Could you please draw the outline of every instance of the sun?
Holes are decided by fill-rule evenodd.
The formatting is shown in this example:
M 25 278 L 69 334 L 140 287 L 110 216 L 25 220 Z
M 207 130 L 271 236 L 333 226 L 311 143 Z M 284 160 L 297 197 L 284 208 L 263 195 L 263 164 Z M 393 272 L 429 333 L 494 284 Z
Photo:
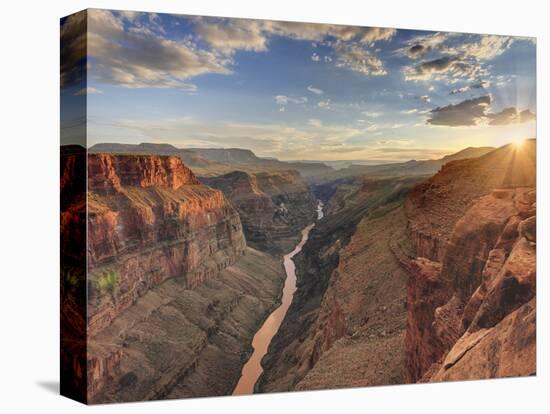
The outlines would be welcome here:
M 525 139 L 522 137 L 519 137 L 512 139 L 511 144 L 518 149 L 519 149 L 524 145 Z

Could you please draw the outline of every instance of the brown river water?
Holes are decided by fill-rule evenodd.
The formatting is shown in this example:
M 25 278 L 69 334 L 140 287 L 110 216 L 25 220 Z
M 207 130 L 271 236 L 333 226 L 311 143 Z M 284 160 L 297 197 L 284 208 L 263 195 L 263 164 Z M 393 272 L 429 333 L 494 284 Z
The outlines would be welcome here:
M 294 250 L 284 256 L 284 266 L 287 277 L 284 285 L 281 305 L 270 314 L 253 338 L 252 344 L 253 352 L 250 358 L 243 367 L 239 381 L 233 392 L 233 395 L 244 395 L 253 393 L 255 384 L 263 371 L 261 361 L 267 352 L 272 339 L 279 329 L 284 318 L 289 308 L 296 290 L 296 275 L 293 257 L 301 251 L 308 238 L 310 231 L 316 225 L 313 223 L 302 229 L 302 237 L 299 243 L 295 246 Z M 317 208 L 317 221 L 323 217 L 323 205 L 320 201 Z

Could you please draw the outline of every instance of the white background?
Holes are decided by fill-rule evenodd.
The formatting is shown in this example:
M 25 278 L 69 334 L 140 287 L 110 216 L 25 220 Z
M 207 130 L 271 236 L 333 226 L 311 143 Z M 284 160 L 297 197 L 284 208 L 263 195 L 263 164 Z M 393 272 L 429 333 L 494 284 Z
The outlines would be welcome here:
M 548 85 L 550 81 L 548 12 L 543 1 L 490 1 L 486 0 L 428 1 L 360 1 L 336 0 L 331 2 L 288 0 L 260 0 L 247 2 L 238 0 L 138 1 L 72 1 L 35 2 L 17 0 L 2 3 L 0 66 L 1 139 L 0 182 L 0 333 L 0 411 L 5 413 L 26 412 L 78 413 L 83 411 L 128 413 L 155 412 L 224 412 L 296 413 L 305 412 L 369 412 L 478 413 L 484 411 L 503 413 L 524 413 L 549 412 L 550 389 L 548 325 L 548 257 L 542 256 L 549 237 L 542 230 L 548 203 L 548 191 L 544 188 L 550 160 L 547 140 L 548 124 Z M 539 163 L 538 208 L 539 239 L 538 302 L 538 374 L 536 378 L 426 385 L 414 385 L 242 397 L 229 397 L 86 407 L 57 395 L 58 377 L 58 282 L 59 132 L 58 51 L 59 17 L 87 7 L 112 8 L 181 13 L 263 18 L 406 28 L 537 36 L 538 54 L 538 159 Z

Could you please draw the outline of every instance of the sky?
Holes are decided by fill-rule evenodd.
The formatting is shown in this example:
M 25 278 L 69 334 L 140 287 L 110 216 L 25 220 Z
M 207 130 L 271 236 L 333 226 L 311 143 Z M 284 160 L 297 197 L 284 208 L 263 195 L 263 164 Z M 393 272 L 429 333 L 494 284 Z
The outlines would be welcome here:
M 536 136 L 535 40 L 531 38 L 319 24 L 113 11 L 90 9 L 87 16 L 88 38 L 78 28 L 86 16 L 82 14 L 62 19 L 61 52 L 65 62 L 61 67 L 62 131 L 68 134 L 79 120 L 77 107 L 87 104 L 87 131 L 88 147 L 100 142 L 137 143 L 143 142 L 169 143 L 181 148 L 204 147 L 247 148 L 264 157 L 274 157 L 283 160 L 353 160 L 394 161 L 437 158 L 470 146 L 497 146 Z

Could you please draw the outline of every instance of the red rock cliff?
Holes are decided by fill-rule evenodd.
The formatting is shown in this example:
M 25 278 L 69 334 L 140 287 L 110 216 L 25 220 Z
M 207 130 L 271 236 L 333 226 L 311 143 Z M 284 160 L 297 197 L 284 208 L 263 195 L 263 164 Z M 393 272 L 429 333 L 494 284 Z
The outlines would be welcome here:
M 522 311 L 530 318 L 522 319 L 513 315 L 528 304 L 535 296 L 536 228 L 535 181 L 535 143 L 527 140 L 521 147 L 507 146 L 479 158 L 448 163 L 435 177 L 416 187 L 407 203 L 409 237 L 416 251 L 416 258 L 411 262 L 408 286 L 408 313 L 406 339 L 406 380 L 411 382 L 450 379 L 467 379 L 514 375 L 528 375 L 535 371 L 534 348 L 534 307 Z M 515 361 L 513 367 L 507 366 L 504 353 Z M 487 351 L 487 340 L 494 346 L 493 357 Z M 517 361 L 512 353 L 525 353 L 526 357 Z M 521 325 L 524 329 L 515 333 L 508 328 Z M 468 358 L 458 363 L 467 352 Z
M 221 192 L 201 184 L 179 158 L 167 156 L 93 154 L 88 156 L 88 315 L 88 334 L 91 339 L 111 324 L 127 309 L 150 290 L 170 278 L 179 277 L 184 288 L 193 289 L 208 279 L 213 278 L 243 255 L 246 247 L 239 215 Z M 118 351 L 101 355 L 89 355 L 88 379 L 91 392 L 99 390 L 105 380 L 119 369 L 122 353 Z
M 90 191 L 106 191 L 111 190 L 120 191 L 122 187 L 131 186 L 145 188 L 151 187 L 177 189 L 184 185 L 199 184 L 199 180 L 194 175 L 192 171 L 184 165 L 179 157 L 171 156 L 136 155 L 93 154 L 88 157 L 88 186 Z
M 224 197 L 223 193 L 200 184 L 191 171 L 177 157 L 89 154 L 88 181 L 88 238 L 89 272 L 92 287 L 89 308 L 89 329 L 92 334 L 104 328 L 123 310 L 150 288 L 168 278 L 176 276 L 185 276 L 189 287 L 194 287 L 207 277 L 212 277 L 242 254 L 245 247 L 239 216 Z

